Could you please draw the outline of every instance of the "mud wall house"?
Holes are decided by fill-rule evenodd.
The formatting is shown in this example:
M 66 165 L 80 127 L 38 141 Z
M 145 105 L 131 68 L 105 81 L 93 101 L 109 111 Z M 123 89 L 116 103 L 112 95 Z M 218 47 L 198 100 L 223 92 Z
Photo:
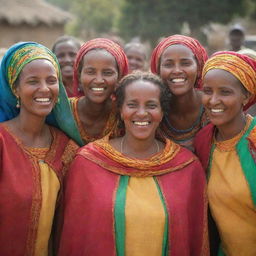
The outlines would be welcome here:
M 46 46 L 51 47 L 53 43 L 57 37 L 64 34 L 64 27 L 67 21 L 72 18 L 71 14 L 60 9 L 52 5 L 41 0 L 0 0 L 0 47 L 8 48 L 13 44 L 20 41 L 35 41 L 43 44 Z

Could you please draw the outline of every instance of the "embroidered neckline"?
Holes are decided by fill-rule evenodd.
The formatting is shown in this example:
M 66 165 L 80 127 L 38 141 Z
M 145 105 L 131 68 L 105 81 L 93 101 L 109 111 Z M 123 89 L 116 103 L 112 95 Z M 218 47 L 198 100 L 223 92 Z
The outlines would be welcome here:
M 243 129 L 236 135 L 232 138 L 224 141 L 217 141 L 216 138 L 216 132 L 214 135 L 213 141 L 216 146 L 217 149 L 221 151 L 225 151 L 226 152 L 234 150 L 236 145 L 238 142 L 242 137 L 245 133 L 249 127 L 253 118 L 249 115 L 247 115 L 246 118 L 246 123 Z
M 99 135 L 95 136 L 93 136 L 87 133 L 79 117 L 78 112 L 78 103 L 79 97 L 74 97 L 76 98 L 71 98 L 71 102 L 75 119 L 76 122 L 81 136 L 85 143 L 91 142 L 101 138 L 110 133 L 112 130 L 116 121 L 116 108 L 114 104 L 112 104 L 111 112 L 110 113 L 107 121 L 103 130 Z

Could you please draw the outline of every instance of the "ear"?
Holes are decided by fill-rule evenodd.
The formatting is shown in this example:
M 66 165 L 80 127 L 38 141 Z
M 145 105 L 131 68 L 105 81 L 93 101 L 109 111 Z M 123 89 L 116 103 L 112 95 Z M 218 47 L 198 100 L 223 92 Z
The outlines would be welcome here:
M 246 105 L 247 105 L 250 99 L 251 95 L 247 90 L 246 94 L 244 94 L 244 98 L 242 103 L 244 107 Z

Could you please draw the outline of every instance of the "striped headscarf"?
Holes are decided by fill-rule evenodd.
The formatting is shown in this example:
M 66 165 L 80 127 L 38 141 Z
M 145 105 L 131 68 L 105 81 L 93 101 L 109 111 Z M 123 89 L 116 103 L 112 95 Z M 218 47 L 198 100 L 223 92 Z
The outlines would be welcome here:
M 113 55 L 117 63 L 119 74 L 119 79 L 128 74 L 128 61 L 126 56 L 123 50 L 120 45 L 119 45 L 113 41 L 105 38 L 97 38 L 90 40 L 83 44 L 77 54 L 74 66 L 74 76 L 73 74 L 74 87 L 75 91 L 78 88 L 79 84 L 79 66 L 85 54 L 91 50 L 96 49 L 103 49 L 107 51 L 112 55 Z
M 220 51 L 212 55 L 206 63 L 203 69 L 202 77 L 204 77 L 207 72 L 212 69 L 221 69 L 229 72 L 233 75 L 242 83 L 245 88 L 251 95 L 248 104 L 244 105 L 244 110 L 248 109 L 252 105 L 256 102 L 256 61 L 249 57 L 235 52 L 229 51 Z
M 45 59 L 50 61 L 53 65 L 57 73 L 59 81 L 59 90 L 58 103 L 54 107 L 51 113 L 47 116 L 46 121 L 47 123 L 56 127 L 62 130 L 70 137 L 74 139 L 77 143 L 82 145 L 82 141 L 79 132 L 72 114 L 70 106 L 63 83 L 62 84 L 59 65 L 56 57 L 49 49 L 42 45 L 35 42 L 21 42 L 11 46 L 5 54 L 1 62 L 0 69 L 0 122 L 6 121 L 12 119 L 18 115 L 19 115 L 19 108 L 16 107 L 17 101 L 14 90 L 14 84 L 25 65 L 36 59 Z
M 159 74 L 159 69 L 160 65 L 161 57 L 166 48 L 167 48 L 172 45 L 183 45 L 189 48 L 193 53 L 197 61 L 198 69 L 197 80 L 196 78 L 195 87 L 197 88 L 201 88 L 202 86 L 202 79 L 201 81 L 202 76 L 201 75 L 204 64 L 208 57 L 207 53 L 203 46 L 199 43 L 199 41 L 193 38 L 187 36 L 181 35 L 172 35 L 162 40 L 155 48 L 152 53 L 151 58 L 151 71 L 156 74 Z

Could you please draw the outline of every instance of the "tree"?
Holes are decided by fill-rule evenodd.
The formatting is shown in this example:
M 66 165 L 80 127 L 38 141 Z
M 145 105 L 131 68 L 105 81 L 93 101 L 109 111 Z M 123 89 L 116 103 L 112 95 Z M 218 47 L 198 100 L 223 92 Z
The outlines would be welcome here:
M 246 4 L 247 0 L 223 0 L 219 1 L 213 0 L 149 0 L 146 1 L 142 0 L 127 0 L 122 9 L 123 14 L 120 20 L 119 25 L 120 33 L 127 39 L 135 36 L 139 36 L 143 39 L 155 42 L 159 37 L 175 33 L 179 33 L 184 22 L 188 23 L 192 31 L 192 34 L 198 32 L 199 28 L 210 22 L 216 22 L 225 23 L 231 20 L 236 15 L 246 15 Z

